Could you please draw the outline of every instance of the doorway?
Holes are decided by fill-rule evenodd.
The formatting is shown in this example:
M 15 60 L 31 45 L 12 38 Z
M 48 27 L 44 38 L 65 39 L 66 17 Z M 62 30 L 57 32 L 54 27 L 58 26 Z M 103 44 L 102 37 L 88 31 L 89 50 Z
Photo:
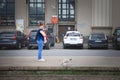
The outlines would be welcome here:
M 65 32 L 70 30 L 71 31 L 75 30 L 75 26 L 73 25 L 59 25 L 58 31 L 58 35 L 60 42 L 61 42 L 63 38 L 63 34 L 67 33 Z

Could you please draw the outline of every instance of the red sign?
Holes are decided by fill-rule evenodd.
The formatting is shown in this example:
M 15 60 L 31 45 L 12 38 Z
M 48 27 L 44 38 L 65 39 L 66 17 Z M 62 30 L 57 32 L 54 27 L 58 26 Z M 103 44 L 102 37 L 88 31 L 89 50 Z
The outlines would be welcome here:
M 52 22 L 53 24 L 57 24 L 58 22 L 58 17 L 56 16 L 52 16 Z

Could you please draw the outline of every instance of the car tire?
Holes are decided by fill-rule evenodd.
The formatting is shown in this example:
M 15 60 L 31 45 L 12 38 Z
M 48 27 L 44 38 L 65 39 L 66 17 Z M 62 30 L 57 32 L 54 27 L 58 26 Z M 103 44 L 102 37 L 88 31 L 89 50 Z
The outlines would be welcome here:
M 0 51 L 2 48 L 3 47 L 0 47 Z
M 83 49 L 83 43 L 82 46 L 80 44 L 80 49 Z
M 83 49 L 83 45 L 82 47 L 79 48 L 82 49 Z
M 54 47 L 55 45 L 55 40 L 54 38 L 52 42 L 51 40 L 51 46 Z
M 117 45 L 115 44 L 113 44 L 114 49 L 117 49 Z
M 117 45 L 115 45 L 115 49 L 118 50 L 120 49 Z
M 50 43 L 47 43 L 45 47 L 45 49 L 50 49 Z
M 55 43 L 52 43 L 51 46 L 54 47 Z
M 105 49 L 108 49 L 108 46 L 106 46 Z

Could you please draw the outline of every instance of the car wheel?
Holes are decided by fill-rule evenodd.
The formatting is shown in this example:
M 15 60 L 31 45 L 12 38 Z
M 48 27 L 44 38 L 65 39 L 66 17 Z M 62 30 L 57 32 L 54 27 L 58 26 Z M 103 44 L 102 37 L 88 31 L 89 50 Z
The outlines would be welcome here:
M 117 50 L 118 49 L 120 48 L 117 46 L 117 43 L 113 43 L 113 48 Z
M 116 46 L 114 42 L 112 45 L 112 46 L 115 50 L 116 48 Z
M 80 45 L 80 49 L 83 49 L 83 45 L 84 44 Z
M 108 49 L 108 46 L 106 46 L 105 49 Z
M 115 45 L 115 49 L 118 50 L 120 49 L 117 45 Z
M 117 49 L 118 49 L 117 45 L 115 44 L 114 43 L 114 48 Z
M 0 51 L 2 48 L 3 47 L 0 47 Z
M 82 47 L 79 48 L 82 49 L 83 49 L 83 45 Z
M 52 43 L 51 46 L 54 47 L 55 43 Z
M 46 49 L 50 49 L 50 43 L 48 43 L 45 47 Z

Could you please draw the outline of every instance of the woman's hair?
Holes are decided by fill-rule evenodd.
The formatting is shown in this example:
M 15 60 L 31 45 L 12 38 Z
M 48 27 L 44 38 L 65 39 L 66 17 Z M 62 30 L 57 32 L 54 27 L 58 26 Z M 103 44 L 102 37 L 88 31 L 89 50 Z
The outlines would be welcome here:
M 45 24 L 42 22 L 41 21 L 39 25 L 42 26 Z

